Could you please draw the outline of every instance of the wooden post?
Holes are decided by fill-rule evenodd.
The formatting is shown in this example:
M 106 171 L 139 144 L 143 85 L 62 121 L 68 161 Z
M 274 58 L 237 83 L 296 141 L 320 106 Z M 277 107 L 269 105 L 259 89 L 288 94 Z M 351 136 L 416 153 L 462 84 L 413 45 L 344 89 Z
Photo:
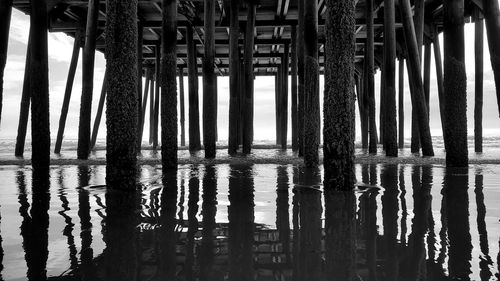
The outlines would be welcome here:
M 357 201 L 355 191 L 347 191 L 327 190 L 325 193 L 325 232 L 334 234 L 336 235 L 326 235 L 325 240 L 325 265 L 326 276 L 334 276 L 340 280 L 355 280 L 357 275 L 356 266 L 357 266 L 356 249 L 356 211 Z
M 424 35 L 425 13 L 425 0 L 415 0 L 414 3 L 414 15 L 413 20 L 415 28 L 415 32 L 420 59 L 421 62 L 422 54 L 422 47 L 424 43 Z
M 94 149 L 100 125 L 100 123 L 104 106 L 107 89 L 107 71 L 106 69 L 105 75 L 103 81 L 101 92 L 97 113 L 94 122 L 91 139 L 90 148 L 91 150 Z
M 424 50 L 424 74 L 423 81 L 424 91 L 425 101 L 426 99 L 427 112 L 428 116 L 430 113 L 430 75 L 431 55 L 431 44 L 430 42 L 426 42 Z
M 360 121 L 361 134 L 362 146 L 363 149 L 367 149 L 369 145 L 369 135 L 368 131 L 369 131 L 368 127 L 369 123 L 367 103 L 366 94 L 364 87 L 364 75 L 367 71 L 367 66 L 365 63 L 363 66 L 363 74 L 355 75 L 355 91 L 357 99 Z
M 434 33 L 433 43 L 434 55 L 435 59 L 436 76 L 438 92 L 439 105 L 441 121 L 443 136 L 444 136 L 445 127 L 444 106 L 444 94 L 443 69 L 441 51 L 439 36 L 436 30 Z
M 385 72 L 384 78 L 385 88 L 385 94 L 384 119 L 385 117 L 384 142 L 387 156 L 397 157 L 398 153 L 397 136 L 396 107 L 396 68 L 395 64 L 396 54 L 396 43 L 395 20 L 395 4 L 394 0 L 384 0 L 384 46 L 385 50 L 384 54 Z
M 445 129 L 446 155 L 446 162 L 447 166 L 456 167 L 464 167 L 468 165 L 467 131 L 466 92 L 467 85 L 464 59 L 465 55 L 464 36 L 464 0 L 451 0 L 444 2 L 444 20 L 444 73 L 445 107 L 446 131 Z
M 296 25 L 292 25 L 291 28 L 291 110 L 292 132 L 292 149 L 294 152 L 299 150 L 298 141 L 298 107 L 297 109 L 298 101 L 298 92 L 297 61 L 297 29 Z
M 385 77 L 384 79 L 385 71 L 385 62 L 382 62 L 381 66 L 380 67 L 380 95 L 379 101 L 380 105 L 379 120 L 379 143 L 382 143 L 383 147 L 384 151 L 385 149 L 384 137 L 385 121 L 384 115 L 385 113 Z
M 366 75 L 364 79 L 366 87 L 365 91 L 365 95 L 368 99 L 369 131 L 369 154 L 377 154 L 377 139 L 375 100 L 374 71 L 375 71 L 374 64 L 374 37 L 373 20 L 374 16 L 373 7 L 373 0 L 366 0 L 366 31 L 367 35 L 365 53 Z
M 411 19 L 411 9 L 409 0 L 401 0 L 399 5 L 404 31 L 408 54 L 408 63 L 414 86 L 414 92 L 411 96 L 412 100 L 412 108 L 417 112 L 420 137 L 420 141 L 422 145 L 422 151 L 424 156 L 433 156 L 434 154 L 427 113 L 420 70 L 420 66 L 417 43 L 413 23 Z
M 137 0 L 126 1 L 116 0 L 107 0 L 106 50 L 108 78 L 107 105 L 106 116 L 107 120 L 106 171 L 106 182 L 109 188 L 135 189 L 136 185 L 137 141 L 137 89 L 137 38 L 138 34 L 136 21 L 137 9 Z
M 238 81 L 239 77 L 239 51 L 238 47 L 239 31 L 239 18 L 238 20 L 240 1 L 230 1 L 230 18 L 229 51 L 230 55 L 229 75 L 230 83 L 229 120 L 228 154 L 232 155 L 236 154 L 238 147 L 238 137 L 239 111 L 239 85 Z
M 245 82 L 246 90 L 244 99 L 245 103 L 243 119 L 243 153 L 248 155 L 251 151 L 253 136 L 253 123 L 254 97 L 254 82 L 253 61 L 254 39 L 254 34 L 256 15 L 256 5 L 251 1 L 247 1 L 248 8 L 247 19 L 247 23 L 245 37 L 244 56 L 245 78 Z
M 148 101 L 149 89 L 151 86 L 151 94 L 152 96 L 154 92 L 153 79 L 153 73 L 152 68 L 148 66 L 146 70 L 146 83 L 144 89 L 144 96 L 142 101 L 141 118 L 140 131 L 139 138 L 142 139 L 143 137 L 144 129 L 145 117 L 147 101 Z
M 156 87 L 157 83 L 156 82 L 156 67 L 152 66 L 150 86 L 150 92 L 151 97 L 150 102 L 150 114 L 149 119 L 150 117 L 149 124 L 150 124 L 149 129 L 149 144 L 151 145 L 153 142 L 153 138 L 154 118 L 154 111 Z
M 423 58 L 422 50 L 424 33 L 425 5 L 425 0 L 416 0 L 414 3 L 414 15 L 413 20 L 414 24 L 418 50 L 419 58 L 420 65 L 422 65 L 422 56 Z M 416 110 L 412 109 L 412 124 L 411 131 L 412 129 L 411 142 L 411 153 L 418 153 L 420 149 L 420 140 L 418 124 L 418 116 Z M 410 83 L 411 88 L 412 84 Z
M 142 152 L 141 151 L 142 145 L 142 128 L 141 124 L 143 123 L 142 110 L 142 81 L 143 71 L 142 67 L 143 59 L 143 25 L 140 19 L 137 23 L 138 27 L 138 32 L 137 55 L 137 74 L 138 78 L 137 83 L 137 97 L 138 107 L 137 106 L 138 113 L 138 117 L 137 136 L 138 134 L 137 143 L 138 153 Z
M 3 0 L 0 4 L 0 119 L 1 121 L 1 116 L 3 104 L 3 80 L 5 67 L 7 59 L 8 43 L 9 34 L 11 17 L 12 7 L 12 0 Z
M 217 77 L 214 70 L 215 56 L 215 0 L 206 0 L 204 3 L 204 49 L 203 72 L 203 140 L 205 152 L 205 158 L 215 158 L 216 154 L 216 142 L 217 120 Z
M 192 152 L 197 151 L 201 149 L 200 135 L 199 114 L 198 80 L 198 71 L 196 53 L 196 44 L 193 38 L 193 26 L 187 26 L 186 31 L 187 50 L 188 60 L 188 84 L 189 92 L 188 96 L 189 100 L 189 146 L 189 150 Z
M 495 79 L 496 90 L 498 107 L 500 113 L 500 37 L 497 35 L 500 34 L 500 12 L 499 5 L 498 1 L 492 0 L 483 0 L 483 9 L 485 21 L 487 36 L 488 43 L 490 54 L 490 59 Z
M 399 61 L 399 96 L 398 100 L 399 114 L 399 123 L 398 121 L 399 129 L 399 148 L 402 149 L 404 148 L 404 70 L 405 62 L 404 58 L 400 58 Z
M 280 103 L 281 111 L 280 109 L 281 125 L 281 146 L 283 150 L 287 150 L 287 139 L 288 117 L 288 85 L 289 63 L 289 45 L 285 43 L 284 48 L 284 53 L 282 61 L 281 92 L 281 96 Z
M 318 22 L 317 1 L 305 1 L 304 6 L 304 52 L 305 56 L 304 61 L 304 112 L 308 112 L 304 116 L 304 162 L 307 167 L 312 167 L 318 165 L 319 161 L 318 149 L 319 145 L 320 116 L 319 107 L 319 75 L 318 48 L 317 44 L 318 40 Z
M 155 95 L 155 100 L 153 118 L 153 149 L 156 150 L 158 146 L 158 133 L 159 121 L 160 99 L 161 91 L 163 90 L 161 87 L 161 82 L 163 73 L 161 71 L 161 49 L 162 45 L 158 44 L 155 49 L 156 54 L 155 63 L 156 72 Z
M 184 70 L 181 66 L 179 69 L 179 89 L 180 93 L 179 97 L 180 103 L 180 112 L 181 138 L 181 146 L 185 146 L 185 105 L 184 84 Z
M 325 182 L 329 182 L 329 187 L 341 190 L 354 188 L 354 172 L 355 105 L 354 96 L 354 80 L 355 30 L 355 0 L 343 1 L 330 0 L 326 2 L 327 8 L 326 24 L 325 29 L 326 33 L 325 56 L 325 79 L 323 145 L 325 177 Z
M 49 104 L 49 81 L 48 58 L 48 39 L 47 30 L 48 32 L 47 4 L 45 0 L 31 1 L 31 26 L 32 30 L 31 45 L 30 81 L 31 111 L 32 154 L 32 165 L 34 172 L 41 175 L 48 174 L 50 162 L 50 127 Z
M 298 94 L 297 101 L 298 99 L 297 108 L 298 115 L 297 119 L 298 125 L 298 153 L 299 157 L 304 157 L 304 89 L 305 91 L 304 84 L 304 30 L 304 0 L 298 0 L 298 21 L 297 44 L 297 64 L 298 86 Z
M 475 43 L 474 47 L 475 55 L 475 99 L 474 118 L 475 152 L 483 152 L 483 130 L 482 126 L 483 112 L 483 70 L 484 66 L 483 61 L 483 54 L 484 32 L 484 21 L 480 12 L 478 8 L 476 8 L 475 31 Z
M 244 76 L 245 70 L 245 66 L 243 60 L 243 56 L 241 56 L 239 62 L 239 73 L 240 73 L 238 81 L 240 86 L 239 99 L 240 103 L 239 104 L 240 111 L 239 109 L 240 116 L 239 114 L 239 140 L 238 138 L 239 145 L 243 145 L 243 134 L 244 126 L 243 124 L 245 111 L 244 113 L 245 103 L 245 92 L 246 88 L 245 83 L 246 78 Z
M 25 69 L 23 87 L 21 100 L 20 107 L 20 111 L 18 129 L 17 137 L 16 141 L 15 154 L 16 157 L 22 157 L 24 153 L 25 142 L 27 131 L 27 125 L 29 117 L 30 105 L 31 99 L 30 94 L 31 60 L 32 36 L 32 30 L 30 26 L 29 37 L 26 56 Z
M 54 153 L 59 154 L 61 150 L 62 143 L 62 139 L 63 139 L 67 115 L 69 108 L 69 104 L 71 97 L 75 75 L 81 46 L 81 32 L 77 30 L 75 37 L 73 51 L 68 74 L 66 86 L 60 118 L 59 125 L 56 142 L 55 146 Z
M 87 159 L 90 151 L 91 121 L 91 113 L 93 89 L 95 54 L 99 8 L 99 4 L 100 0 L 89 0 L 88 6 L 86 32 L 85 39 L 85 44 L 83 49 L 82 64 L 82 90 L 79 125 L 78 142 L 77 155 L 78 159 Z
M 280 64 L 278 67 L 277 65 L 277 71 L 275 75 L 275 115 L 276 123 L 275 121 L 276 127 L 276 145 L 280 145 L 281 137 L 281 109 L 280 105 L 281 99 L 281 78 L 282 72 Z
M 161 70 L 162 76 L 160 81 L 162 90 L 161 95 L 161 146 L 162 164 L 163 170 L 170 169 L 177 169 L 178 134 L 177 91 L 176 79 L 177 61 L 177 0 L 163 0 L 162 25 L 162 53 Z

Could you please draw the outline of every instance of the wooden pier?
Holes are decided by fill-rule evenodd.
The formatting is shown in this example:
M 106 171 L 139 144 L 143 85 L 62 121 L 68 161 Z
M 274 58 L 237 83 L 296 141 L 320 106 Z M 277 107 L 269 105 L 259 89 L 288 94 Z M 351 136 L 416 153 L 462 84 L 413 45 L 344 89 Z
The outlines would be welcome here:
M 182 123 L 180 142 L 194 152 L 202 149 L 201 135 L 206 158 L 216 158 L 218 77 L 229 76 L 229 154 L 251 154 L 254 135 L 254 117 L 260 110 L 254 106 L 254 81 L 256 76 L 276 76 L 276 142 L 285 150 L 290 143 L 306 165 L 312 167 L 318 164 L 320 144 L 324 147 L 325 164 L 334 169 L 340 168 L 349 178 L 353 158 L 355 99 L 358 103 L 362 132 L 362 145 L 373 154 L 377 153 L 377 142 L 379 137 L 387 156 L 396 157 L 399 149 L 404 148 L 404 99 L 410 97 L 412 105 L 412 152 L 421 152 L 423 156 L 434 156 L 429 122 L 429 96 L 438 95 L 448 166 L 467 166 L 466 78 L 464 64 L 464 22 L 476 22 L 476 40 L 482 40 L 484 22 L 496 82 L 500 84 L 500 42 L 495 34 L 500 33 L 500 13 L 497 0 L 399 0 L 240 0 L 134 0 L 125 5 L 113 0 L 51 0 L 43 1 L 11 0 L 0 3 L 0 71 L 2 84 L 6 59 L 11 10 L 15 8 L 31 16 L 31 29 L 16 155 L 23 155 L 28 110 L 31 101 L 32 118 L 33 167 L 45 167 L 49 162 L 48 99 L 47 32 L 64 32 L 76 40 L 65 94 L 55 152 L 60 152 L 79 50 L 83 47 L 83 89 L 81 97 L 78 149 L 78 159 L 87 159 L 94 144 L 106 96 L 107 96 L 108 158 L 116 153 L 118 158 L 107 161 L 122 166 L 134 163 L 141 146 L 147 105 L 151 109 L 149 140 L 154 149 L 161 147 L 164 169 L 177 167 L 178 122 Z M 91 106 L 93 97 L 94 59 L 95 51 L 104 53 L 107 59 L 107 77 L 93 131 L 91 131 Z M 475 151 L 482 151 L 482 48 L 476 44 Z M 377 125 L 374 74 L 383 69 L 380 94 L 381 116 Z M 436 60 L 438 93 L 430 92 L 430 62 L 432 49 Z M 325 76 L 325 108 L 320 108 L 319 75 Z M 203 78 L 203 112 L 200 116 L 198 76 Z M 403 76 L 406 62 L 411 92 L 405 97 Z M 187 110 L 182 98 L 179 113 L 177 107 L 179 97 L 184 97 L 184 89 L 188 89 Z M 444 32 L 444 53 L 442 57 L 438 34 Z M 289 115 L 292 119 L 291 133 L 287 129 Z M 114 14 L 117 8 L 130 18 Z M 185 124 L 186 112 L 189 129 L 186 136 Z M 179 76 L 181 94 L 176 90 Z M 320 111 L 325 112 L 324 121 L 320 120 Z M 189 77 L 185 87 L 183 76 Z M 146 84 L 143 89 L 142 80 L 145 76 Z M 351 19 L 347 22 L 338 19 Z

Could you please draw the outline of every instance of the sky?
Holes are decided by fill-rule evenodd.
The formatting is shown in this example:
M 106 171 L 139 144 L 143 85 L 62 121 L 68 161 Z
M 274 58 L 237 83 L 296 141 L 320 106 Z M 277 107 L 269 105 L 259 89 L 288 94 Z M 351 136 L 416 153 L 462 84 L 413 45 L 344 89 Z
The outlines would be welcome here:
M 24 74 L 25 61 L 29 29 L 29 17 L 15 9 L 13 11 L 10 33 L 8 55 L 4 79 L 4 96 L 2 117 L 0 125 L 0 139 L 12 139 L 16 138 L 19 115 L 19 111 Z M 73 39 L 63 33 L 49 33 L 48 37 L 49 51 L 49 83 L 51 136 L 54 140 L 57 134 L 59 120 L 73 46 Z M 275 140 L 275 100 L 274 77 L 257 77 L 255 81 L 255 98 L 254 131 L 256 141 Z M 498 112 L 493 73 L 491 67 L 487 42 L 485 37 L 484 56 L 484 88 L 483 127 L 485 136 L 500 136 L 500 128 L 498 124 Z M 474 24 L 465 24 L 466 67 L 468 83 L 467 90 L 468 108 L 467 106 L 468 134 L 474 135 Z M 65 133 L 65 139 L 76 139 L 78 134 L 78 123 L 82 83 L 81 68 L 81 51 L 70 104 Z M 218 131 L 219 141 L 226 141 L 228 136 L 229 82 L 228 77 L 219 77 L 218 84 Z M 432 54 L 431 82 L 430 119 L 431 132 L 433 136 L 442 135 L 441 128 L 434 59 Z M 105 63 L 104 54 L 97 52 L 95 63 L 94 90 L 92 109 L 92 123 L 95 117 L 105 70 Z M 408 85 L 408 78 L 405 69 L 405 135 L 407 139 L 410 135 L 411 123 L 411 104 Z M 105 116 L 102 118 L 98 138 L 105 139 Z M 375 78 L 377 108 L 380 85 L 380 77 L 378 71 Z M 148 140 L 149 124 L 146 120 L 143 141 Z M 202 114 L 203 88 L 199 87 L 200 101 L 200 117 Z M 323 90 L 323 77 L 320 77 L 320 99 L 322 104 Z M 359 126 L 359 119 L 356 118 L 357 141 L 360 139 Z M 186 104 L 187 106 L 187 77 L 184 78 Z M 186 135 L 188 131 L 188 118 L 186 114 Z M 28 131 L 27 138 L 30 138 L 30 124 L 28 124 Z M 290 127 L 291 121 L 289 116 L 289 129 L 288 137 L 290 140 Z M 441 36 L 441 46 L 443 46 L 442 34 Z M 150 116 L 148 110 L 145 116 Z M 200 76 L 200 87 L 202 81 Z

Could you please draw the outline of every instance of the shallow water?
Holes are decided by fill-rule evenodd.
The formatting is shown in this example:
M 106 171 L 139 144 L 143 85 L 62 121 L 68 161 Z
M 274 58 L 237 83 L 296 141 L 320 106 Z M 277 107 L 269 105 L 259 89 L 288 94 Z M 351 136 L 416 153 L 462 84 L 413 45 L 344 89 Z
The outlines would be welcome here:
M 327 280 L 355 270 L 359 280 L 450 280 L 454 278 L 477 280 L 499 280 L 500 212 L 500 165 L 480 165 L 464 170 L 448 170 L 440 166 L 387 165 L 356 165 L 357 187 L 354 193 L 323 192 L 322 170 L 307 170 L 291 165 L 182 165 L 177 172 L 163 176 L 159 166 L 142 166 L 140 173 L 141 194 L 137 200 L 105 193 L 105 166 L 52 166 L 48 183 L 35 181 L 30 168 L 15 166 L 0 166 L 0 226 L 2 262 L 1 276 L 3 280 L 177 280 Z M 49 192 L 42 192 L 48 186 Z

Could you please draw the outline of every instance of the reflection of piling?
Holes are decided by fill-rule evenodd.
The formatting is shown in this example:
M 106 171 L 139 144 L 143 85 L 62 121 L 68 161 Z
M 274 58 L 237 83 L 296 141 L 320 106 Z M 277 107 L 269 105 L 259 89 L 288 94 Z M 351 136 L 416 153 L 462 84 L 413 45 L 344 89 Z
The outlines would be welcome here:
M 90 175 L 89 174 L 90 171 L 88 166 L 78 166 L 78 183 L 79 187 L 78 192 L 78 216 L 80 220 L 81 227 L 80 228 L 81 247 L 82 249 L 80 253 L 81 267 L 82 274 L 87 281 L 95 278 L 93 263 L 93 254 L 92 243 L 93 239 L 92 234 L 91 211 L 89 191 L 85 189 L 89 184 Z
M 325 204 L 326 258 L 326 276 L 335 277 L 330 280 L 354 280 L 356 275 L 356 239 L 355 218 L 356 198 L 354 192 L 347 189 L 344 191 L 330 189 L 325 192 Z M 313 280 L 307 278 L 303 280 Z M 314 247 L 312 248 L 318 250 Z
M 194 280 L 193 273 L 193 268 L 195 259 L 194 252 L 194 248 L 195 236 L 198 231 L 199 225 L 197 217 L 198 213 L 199 189 L 198 167 L 193 167 L 189 180 L 188 186 L 189 190 L 188 205 L 188 224 L 186 250 L 186 257 L 185 266 L 187 270 L 186 275 L 186 280 Z
M 322 211 L 321 198 L 321 191 L 309 188 L 321 181 L 319 170 L 315 168 L 304 168 L 301 172 L 298 183 L 306 188 L 302 189 L 297 189 L 297 194 L 300 193 L 299 200 L 299 204 L 300 208 L 299 213 L 300 228 L 299 239 L 300 256 L 298 257 L 299 269 L 299 280 L 306 280 L 317 281 L 321 280 L 322 272 L 321 250 L 322 228 L 321 215 Z
M 398 221 L 397 223 L 399 207 L 398 206 L 398 167 L 395 165 L 386 165 L 381 172 L 381 184 L 385 190 L 381 199 L 382 204 L 383 227 L 385 242 L 385 260 L 386 258 L 385 271 L 387 280 L 399 280 L 399 268 L 397 239 L 398 229 Z
M 203 179 L 203 192 L 202 197 L 203 201 L 202 206 L 202 214 L 203 218 L 202 221 L 203 225 L 202 234 L 202 239 L 200 253 L 200 280 L 204 281 L 207 280 L 213 280 L 217 278 L 214 276 L 215 242 L 214 231 L 216 227 L 216 219 L 215 219 L 217 208 L 217 171 L 215 166 L 206 166 L 205 173 Z
M 471 266 L 470 262 L 472 257 L 472 247 L 469 223 L 469 201 L 467 189 L 468 189 L 468 169 L 456 169 L 448 168 L 445 172 L 444 184 L 443 189 L 443 194 L 446 199 L 446 215 L 448 224 L 449 254 L 448 266 L 450 278 L 457 279 L 468 279 L 470 272 Z
M 474 191 L 476 196 L 475 197 L 477 209 L 477 224 L 479 236 L 480 248 L 482 255 L 479 262 L 481 280 L 489 280 L 492 275 L 489 265 L 493 263 L 489 254 L 489 249 L 488 236 L 485 219 L 486 217 L 486 207 L 484 202 L 483 183 L 483 175 L 478 172 L 475 176 L 475 187 Z
M 230 204 L 228 208 L 229 224 L 228 250 L 229 252 L 229 280 L 254 280 L 253 256 L 254 230 L 254 190 L 253 167 L 233 166 L 231 168 L 229 181 L 229 200 Z
M 27 237 L 25 237 L 24 244 L 26 253 L 25 257 L 28 269 L 27 274 L 28 280 L 46 280 L 47 276 L 46 266 L 49 252 L 48 249 L 48 237 L 49 217 L 48 212 L 50 204 L 50 194 L 48 191 L 50 188 L 49 178 L 48 174 L 38 174 L 34 172 L 33 174 L 32 189 L 32 203 L 30 213 L 31 219 L 29 222 Z
M 289 203 L 289 191 L 287 166 L 279 166 L 277 169 L 277 190 L 276 209 L 277 207 L 276 216 L 276 226 L 279 234 L 279 238 L 285 254 L 286 260 L 284 263 L 289 264 L 290 262 L 290 244 Z

